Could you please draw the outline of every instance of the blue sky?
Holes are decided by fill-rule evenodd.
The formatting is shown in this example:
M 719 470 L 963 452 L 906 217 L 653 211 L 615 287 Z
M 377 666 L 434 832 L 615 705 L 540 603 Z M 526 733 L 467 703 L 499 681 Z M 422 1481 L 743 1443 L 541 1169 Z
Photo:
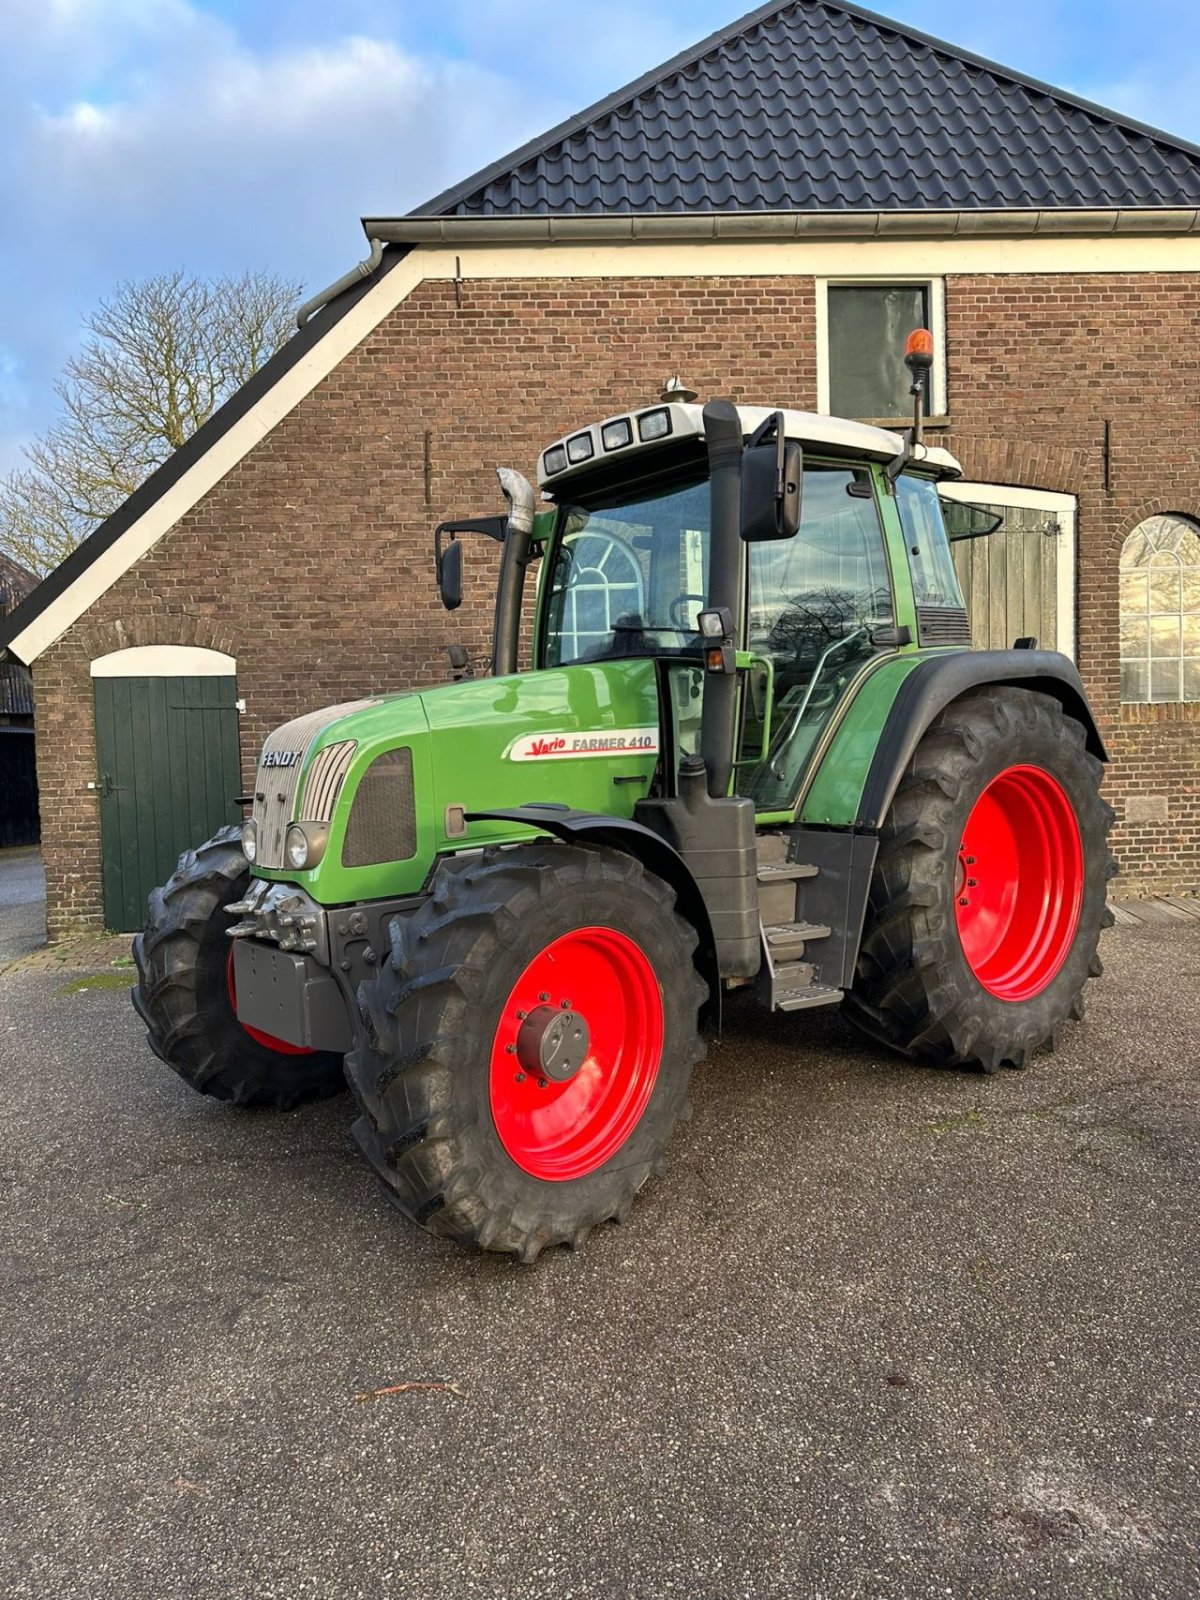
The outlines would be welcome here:
M 0 472 L 20 463 L 20 444 L 46 427 L 53 414 L 53 382 L 79 336 L 81 318 L 118 281 L 180 266 L 203 275 L 266 268 L 319 288 L 365 253 L 358 216 L 406 210 L 731 20 L 745 7 L 723 0 L 354 0 L 0 0 Z M 954 7 L 941 0 L 889 0 L 888 15 L 1200 143 L 1200 53 L 1193 0 L 1009 0 L 1003 5 Z

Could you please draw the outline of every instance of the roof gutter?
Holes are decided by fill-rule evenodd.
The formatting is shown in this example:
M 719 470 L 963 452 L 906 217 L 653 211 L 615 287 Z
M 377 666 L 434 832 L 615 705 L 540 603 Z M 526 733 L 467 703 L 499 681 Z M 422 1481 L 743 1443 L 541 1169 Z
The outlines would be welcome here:
M 1200 208 L 1033 208 L 1001 210 L 840 211 L 627 213 L 530 215 L 367 217 L 361 223 L 374 248 L 381 241 L 395 244 L 680 240 L 871 239 L 1189 234 L 1200 232 Z

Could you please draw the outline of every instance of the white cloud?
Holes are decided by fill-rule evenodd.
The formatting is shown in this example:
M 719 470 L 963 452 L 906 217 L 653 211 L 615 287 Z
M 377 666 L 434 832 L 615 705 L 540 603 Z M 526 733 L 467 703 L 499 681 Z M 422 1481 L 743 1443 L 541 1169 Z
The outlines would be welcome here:
M 179 266 L 204 274 L 264 267 L 320 288 L 365 252 L 358 216 L 410 208 L 733 19 L 749 0 L 603 0 L 585 7 L 554 0 L 247 0 L 0 0 L 4 48 L 0 55 L 0 283 L 0 346 L 10 363 L 0 374 L 0 463 L 10 464 L 15 439 L 46 426 L 55 378 L 89 309 L 120 280 Z M 1095 0 L 1012 0 L 1003 9 L 946 11 L 945 0 L 893 0 L 886 8 L 920 26 L 1190 137 L 1200 137 L 1200 69 L 1177 48 L 1196 0 L 1144 0 L 1135 12 L 1103 2 L 1103 26 L 1086 23 Z
M 82 100 L 56 115 L 40 114 L 29 131 L 28 160 L 52 209 L 88 204 L 101 214 L 157 216 L 182 225 L 198 205 L 236 217 L 241 210 L 282 219 L 307 211 L 306 228 L 335 206 L 348 236 L 359 204 L 401 212 L 477 161 L 481 146 L 497 153 L 531 127 L 502 80 L 469 64 L 425 61 L 405 54 L 388 41 L 356 37 L 329 46 L 258 57 L 237 47 L 214 53 L 189 71 L 159 78 L 141 95 L 101 104 Z
M 390 39 L 359 34 L 308 46 L 250 47 L 223 21 L 179 0 L 58 0 L 37 7 L 18 0 L 14 48 L 0 60 L 0 139 L 9 157 L 0 172 L 0 213 L 16 221 L 0 242 L 0 270 L 7 290 L 0 312 L 0 343 L 28 378 L 31 406 L 20 419 L 22 433 L 49 420 L 53 379 L 77 338 L 82 318 L 117 281 L 179 266 L 204 274 L 265 268 L 318 287 L 344 271 L 366 248 L 357 219 L 366 212 L 403 212 L 539 130 L 547 107 L 519 94 L 502 74 L 464 62 L 404 51 Z M 9 462 L 17 420 L 0 384 L 0 459 Z

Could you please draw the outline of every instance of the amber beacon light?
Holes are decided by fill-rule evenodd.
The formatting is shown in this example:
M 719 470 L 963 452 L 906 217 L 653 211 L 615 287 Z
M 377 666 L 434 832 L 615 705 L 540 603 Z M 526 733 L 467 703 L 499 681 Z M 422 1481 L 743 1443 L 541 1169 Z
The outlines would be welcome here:
M 925 378 L 932 367 L 934 347 L 931 331 L 919 327 L 911 332 L 906 341 L 904 358 L 905 364 L 912 376 L 912 383 L 909 391 L 913 401 L 913 425 L 910 436 L 910 448 L 916 448 L 922 444 L 925 389 Z
M 933 338 L 930 330 L 919 328 L 912 331 L 908 336 L 905 347 L 905 362 L 913 372 L 926 371 L 932 367 L 934 350 Z

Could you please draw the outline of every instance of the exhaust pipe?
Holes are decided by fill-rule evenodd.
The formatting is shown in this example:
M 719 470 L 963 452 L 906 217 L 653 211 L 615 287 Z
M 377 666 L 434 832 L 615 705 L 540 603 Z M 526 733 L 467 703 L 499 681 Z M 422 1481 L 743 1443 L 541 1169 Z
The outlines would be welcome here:
M 742 423 L 736 407 L 729 400 L 714 400 L 704 405 L 703 418 L 710 473 L 711 521 L 707 609 L 726 608 L 734 622 L 734 647 L 742 597 L 741 484 L 743 445 Z M 733 769 L 733 746 L 736 729 L 737 678 L 735 673 L 705 672 L 703 693 L 700 750 L 706 768 L 708 794 L 715 799 L 728 796 Z
M 520 472 L 510 468 L 497 468 L 497 475 L 508 509 L 495 616 L 492 653 L 492 676 L 501 676 L 518 671 L 519 636 L 525 575 L 530 560 L 531 538 L 535 512 L 535 490 Z

